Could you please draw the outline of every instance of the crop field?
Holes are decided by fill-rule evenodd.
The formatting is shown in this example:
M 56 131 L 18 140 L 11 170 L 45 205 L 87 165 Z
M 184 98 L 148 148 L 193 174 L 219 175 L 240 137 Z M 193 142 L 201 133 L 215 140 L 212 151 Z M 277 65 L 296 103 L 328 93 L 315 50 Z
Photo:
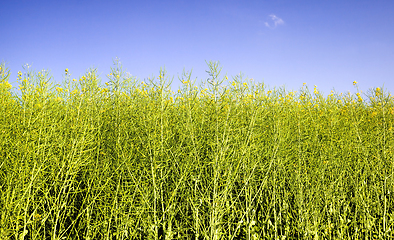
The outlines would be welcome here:
M 296 91 L 287 91 L 283 88 L 270 88 L 239 75 L 234 77 L 223 75 L 218 63 L 209 62 L 207 67 L 210 80 L 196 82 L 187 71 L 180 77 L 181 87 L 173 93 L 170 86 L 171 80 L 162 69 L 156 77 L 142 81 L 125 73 L 117 61 L 103 84 L 94 68 L 76 80 L 66 68 L 62 84 L 53 84 L 48 72 L 35 72 L 27 68 L 18 74 L 18 87 L 9 83 L 10 70 L 2 63 L 0 71 L 0 239 L 213 239 L 394 239 L 394 173 L 393 150 L 394 99 L 382 86 L 354 94 L 333 92 L 323 95 L 316 87 L 312 90 L 305 85 Z

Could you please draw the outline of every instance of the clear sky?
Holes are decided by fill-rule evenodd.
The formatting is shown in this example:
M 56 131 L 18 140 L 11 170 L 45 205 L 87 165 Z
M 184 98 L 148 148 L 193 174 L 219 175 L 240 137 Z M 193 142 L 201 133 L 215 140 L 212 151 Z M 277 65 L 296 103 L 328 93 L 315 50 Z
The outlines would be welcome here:
M 182 74 L 183 68 L 187 71 L 193 70 L 192 76 L 200 81 L 208 78 L 206 61 L 219 61 L 223 69 L 223 74 L 234 76 L 241 72 L 247 77 L 275 88 L 284 86 L 288 89 L 298 90 L 305 81 L 311 89 L 315 85 L 326 95 L 334 88 L 337 92 L 356 92 L 352 82 L 357 81 L 361 90 L 366 91 L 370 88 L 383 86 L 394 94 L 394 1 L 384 0 L 335 0 L 327 1 L 305 0 L 259 0 L 253 1 L 243 0 L 219 1 L 215 0 L 139 1 L 39 1 L 2 0 L 0 6 L 0 61 L 5 61 L 12 72 L 10 83 L 16 85 L 17 72 L 27 63 L 36 71 L 46 69 L 50 71 L 56 83 L 62 82 L 65 68 L 77 79 L 91 67 L 97 68 L 104 83 L 115 58 L 119 58 L 125 70 L 141 80 L 153 76 L 158 76 L 161 67 L 165 68 L 169 76 L 174 77 L 173 88 L 177 89 L 180 83 L 177 76 Z

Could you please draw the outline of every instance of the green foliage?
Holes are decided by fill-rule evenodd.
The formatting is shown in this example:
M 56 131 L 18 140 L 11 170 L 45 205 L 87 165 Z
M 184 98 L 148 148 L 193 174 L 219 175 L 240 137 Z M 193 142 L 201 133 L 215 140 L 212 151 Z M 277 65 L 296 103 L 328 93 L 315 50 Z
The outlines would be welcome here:
M 218 63 L 208 62 L 208 79 L 197 86 L 187 71 L 179 78 L 182 84 L 177 93 L 172 92 L 166 72 L 162 69 L 158 77 L 143 83 L 123 71 L 117 60 L 108 77 L 109 81 L 102 85 L 95 69 L 91 69 L 79 79 L 73 79 L 66 68 L 63 85 L 52 85 L 47 72 L 34 73 L 27 68 L 24 73 L 18 73 L 20 94 L 14 94 L 8 81 L 9 73 L 4 64 L 0 65 L 0 239 L 362 239 L 387 239 L 393 237 L 394 210 L 393 191 L 393 138 L 394 104 L 393 97 L 380 88 L 372 89 L 366 96 L 359 93 L 354 95 L 332 93 L 325 97 L 315 88 L 311 93 L 305 85 L 298 92 L 288 92 L 283 89 L 270 89 L 240 75 L 230 78 L 220 75 L 221 68 Z

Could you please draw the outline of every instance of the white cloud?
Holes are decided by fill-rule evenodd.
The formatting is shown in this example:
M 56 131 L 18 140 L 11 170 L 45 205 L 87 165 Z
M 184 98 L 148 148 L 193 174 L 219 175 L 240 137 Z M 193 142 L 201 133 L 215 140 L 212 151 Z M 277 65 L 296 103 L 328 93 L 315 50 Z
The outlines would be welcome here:
M 269 16 L 273 22 L 272 25 L 274 26 L 271 26 L 268 22 L 264 22 L 265 26 L 271 28 L 275 28 L 279 25 L 283 25 L 284 23 L 284 21 L 280 18 L 273 14 L 269 15 Z

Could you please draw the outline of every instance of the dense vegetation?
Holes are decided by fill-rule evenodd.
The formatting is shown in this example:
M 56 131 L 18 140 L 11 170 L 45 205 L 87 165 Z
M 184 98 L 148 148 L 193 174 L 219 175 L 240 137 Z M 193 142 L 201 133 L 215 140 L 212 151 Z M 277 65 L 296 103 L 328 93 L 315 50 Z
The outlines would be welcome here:
M 208 63 L 210 79 L 197 86 L 187 72 L 180 77 L 183 86 L 175 93 L 170 90 L 170 81 L 162 70 L 157 78 L 142 82 L 124 72 L 116 61 L 107 83 L 102 85 L 95 69 L 91 69 L 79 79 L 73 79 L 66 68 L 63 85 L 53 85 L 47 72 L 35 73 L 28 68 L 18 74 L 19 90 L 17 94 L 8 82 L 9 70 L 2 63 L 0 76 L 0 239 L 288 239 L 386 239 L 394 236 L 393 166 L 393 148 L 394 98 L 380 88 L 371 89 L 369 93 L 345 94 L 331 93 L 326 97 L 315 88 L 312 93 L 305 85 L 298 91 L 289 92 L 281 88 L 269 89 L 239 75 L 231 79 L 220 75 L 220 68 L 217 63 Z

